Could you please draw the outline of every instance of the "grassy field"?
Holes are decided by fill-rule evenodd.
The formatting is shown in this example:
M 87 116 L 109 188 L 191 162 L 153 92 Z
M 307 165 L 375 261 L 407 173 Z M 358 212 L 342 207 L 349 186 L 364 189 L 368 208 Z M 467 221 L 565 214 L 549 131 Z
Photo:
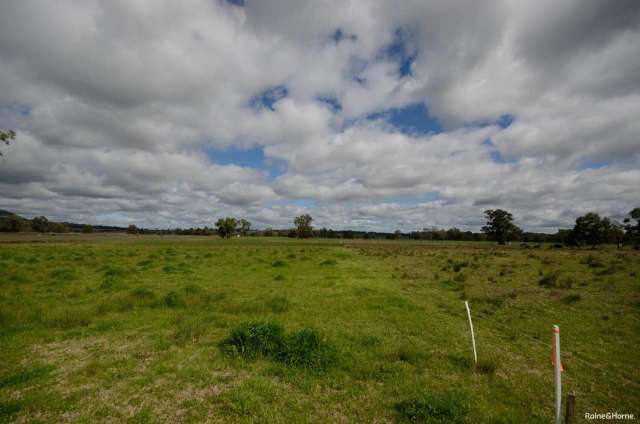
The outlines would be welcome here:
M 551 423 L 554 403 L 550 340 L 552 324 L 561 325 L 565 389 L 576 391 L 579 420 L 586 411 L 640 413 L 640 252 L 629 250 L 552 250 L 545 246 L 524 249 L 520 244 L 501 248 L 491 244 L 295 240 L 263 238 L 233 239 L 115 235 L 3 236 L 0 240 L 0 422 L 304 422 Z M 470 302 L 476 326 L 480 366 L 473 367 L 464 299 Z

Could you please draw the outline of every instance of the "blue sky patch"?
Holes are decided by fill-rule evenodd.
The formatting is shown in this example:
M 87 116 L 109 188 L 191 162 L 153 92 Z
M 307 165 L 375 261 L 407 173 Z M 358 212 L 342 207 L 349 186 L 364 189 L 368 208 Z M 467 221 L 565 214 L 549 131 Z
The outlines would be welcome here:
M 249 102 L 252 107 L 259 110 L 266 107 L 273 111 L 274 110 L 274 104 L 288 95 L 288 89 L 282 85 L 272 87 L 253 97 Z
M 493 162 L 500 164 L 515 163 L 516 160 L 503 157 L 500 152 L 492 141 L 491 139 L 486 139 L 482 144 L 490 148 L 490 152 L 489 154 Z
M 342 110 L 342 106 L 338 99 L 336 97 L 332 96 L 318 96 L 317 100 L 328 105 L 334 113 L 335 113 Z
M 220 165 L 234 165 L 242 167 L 251 168 L 267 172 L 270 180 L 274 179 L 286 172 L 286 164 L 285 162 L 272 159 L 265 157 L 263 149 L 259 147 L 248 149 L 241 149 L 234 147 L 230 147 L 225 149 L 207 148 L 206 153 L 210 162 Z
M 443 132 L 443 128 L 441 124 L 437 119 L 430 115 L 427 107 L 422 103 L 417 103 L 401 108 L 394 108 L 378 113 L 371 114 L 367 118 L 373 120 L 382 118 L 386 120 L 396 128 L 406 133 L 425 135 L 426 134 L 435 134 Z
M 342 29 L 338 28 L 334 33 L 332 37 L 333 41 L 337 44 L 341 42 L 346 40 L 349 41 L 355 41 L 357 40 L 357 36 L 352 34 L 350 35 L 345 34 L 342 30 Z
M 604 168 L 611 165 L 611 162 L 607 161 L 600 161 L 588 159 L 583 161 L 579 164 L 577 168 L 580 170 L 591 169 L 599 169 Z
M 395 34 L 394 40 L 386 49 L 384 53 L 393 60 L 399 62 L 399 72 L 401 77 L 411 75 L 411 66 L 415 60 L 418 52 L 410 51 L 407 41 L 408 37 L 407 32 L 399 29 Z

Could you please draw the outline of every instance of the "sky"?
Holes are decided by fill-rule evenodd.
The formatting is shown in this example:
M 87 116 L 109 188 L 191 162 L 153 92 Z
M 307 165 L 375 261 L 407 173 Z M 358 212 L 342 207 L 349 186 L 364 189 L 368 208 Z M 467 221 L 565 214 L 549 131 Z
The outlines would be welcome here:
M 0 2 L 0 128 L 17 130 L 17 138 L 0 157 L 0 207 L 28 217 L 39 215 L 62 221 L 156 228 L 211 226 L 222 216 L 245 217 L 256 227 L 291 227 L 295 216 L 310 212 L 316 227 L 380 231 L 411 231 L 434 226 L 479 230 L 485 209 L 502 208 L 512 212 L 518 225 L 529 231 L 553 232 L 572 225 L 576 217 L 592 210 L 619 220 L 640 203 L 640 2 L 633 0 L 441 0 L 324 0 L 320 1 L 280 0 L 111 0 L 24 0 Z

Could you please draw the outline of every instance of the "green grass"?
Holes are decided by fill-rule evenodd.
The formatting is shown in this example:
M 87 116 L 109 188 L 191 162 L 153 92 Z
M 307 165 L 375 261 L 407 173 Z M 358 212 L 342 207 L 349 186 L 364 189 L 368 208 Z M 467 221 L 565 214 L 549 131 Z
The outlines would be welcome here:
M 616 411 L 640 414 L 640 356 L 636 354 L 640 338 L 640 251 L 551 249 L 547 246 L 497 246 L 490 243 L 311 240 L 256 238 L 225 240 L 211 237 L 72 235 L 0 235 L 0 422 L 290 422 L 551 423 L 554 405 L 550 339 L 553 323 L 562 327 L 563 388 L 576 392 L 579 417 L 586 411 Z M 464 299 L 471 305 L 478 346 L 479 364 L 473 364 Z

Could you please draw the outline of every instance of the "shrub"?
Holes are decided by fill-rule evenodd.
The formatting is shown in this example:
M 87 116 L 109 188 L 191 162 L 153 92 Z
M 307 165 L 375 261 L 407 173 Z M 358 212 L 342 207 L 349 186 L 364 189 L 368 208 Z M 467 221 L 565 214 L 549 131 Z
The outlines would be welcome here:
M 320 265 L 325 266 L 330 266 L 337 265 L 337 261 L 333 259 L 328 259 L 321 262 Z
M 274 281 L 284 281 L 285 279 L 286 278 L 282 275 L 280 274 L 274 277 Z
M 246 358 L 255 358 L 261 356 L 270 356 L 274 357 L 278 355 L 283 351 L 284 343 L 283 329 L 279 324 L 262 321 L 255 321 L 251 322 L 245 322 L 236 327 L 227 338 L 222 341 L 220 346 L 222 350 L 228 353 L 239 355 Z
M 283 261 L 281 260 L 277 260 L 272 263 L 272 267 L 285 267 L 286 265 L 287 264 Z
M 460 392 L 447 392 L 439 394 L 424 391 L 411 398 L 395 404 L 395 409 L 401 420 L 412 423 L 441 424 L 461 424 L 469 410 L 467 402 L 467 396 Z
M 286 365 L 296 367 L 317 371 L 322 371 L 335 362 L 336 358 L 335 351 L 331 345 L 321 338 L 321 337 L 315 330 L 307 328 L 287 336 L 285 340 L 285 348 L 281 353 L 280 358 Z

